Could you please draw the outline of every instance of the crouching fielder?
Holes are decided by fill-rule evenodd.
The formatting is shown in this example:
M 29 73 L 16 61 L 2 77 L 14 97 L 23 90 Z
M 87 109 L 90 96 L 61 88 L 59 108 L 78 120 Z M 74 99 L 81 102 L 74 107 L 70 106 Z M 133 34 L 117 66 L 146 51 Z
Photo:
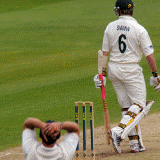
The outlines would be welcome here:
M 121 107 L 122 111 L 122 118 L 118 126 L 110 130 L 108 134 L 109 134 L 114 148 L 117 153 L 121 153 L 120 145 L 120 141 L 129 136 L 129 143 L 131 148 L 131 152 L 137 152 L 146 150 L 143 145 L 140 127 L 139 123 L 142 118 L 146 116 L 150 108 L 154 101 L 148 101 L 146 104 L 146 87 L 142 69 L 138 64 L 141 60 L 143 52 L 153 75 L 150 79 L 150 85 L 154 87 L 156 91 L 160 90 L 160 76 L 158 75 L 155 60 L 153 53 L 154 51 L 152 43 L 146 29 L 142 26 L 132 17 L 134 5 L 132 0 L 117 0 L 114 8 L 117 15 L 119 16 L 117 20 L 108 24 L 104 33 L 102 48 L 102 52 L 100 51 L 105 62 L 107 67 L 107 62 L 108 53 L 110 52 L 109 60 L 108 65 L 108 77 L 111 81 L 117 95 L 118 101 Z M 100 88 L 102 84 L 97 74 L 94 78 L 96 88 Z M 106 79 L 106 68 L 104 65 L 102 69 L 103 70 L 104 82 Z

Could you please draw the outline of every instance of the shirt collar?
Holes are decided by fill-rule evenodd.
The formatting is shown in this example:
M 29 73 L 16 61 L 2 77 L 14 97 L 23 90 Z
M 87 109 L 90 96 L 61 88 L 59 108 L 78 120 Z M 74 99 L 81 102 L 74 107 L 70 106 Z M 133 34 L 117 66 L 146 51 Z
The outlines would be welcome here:
M 46 147 L 42 144 L 41 143 L 41 148 L 44 150 L 49 151 L 54 149 L 55 151 L 57 148 L 57 144 L 56 144 L 52 147 L 51 148 L 47 147 Z
M 126 15 L 119 16 L 119 19 L 123 19 L 136 21 L 137 22 L 132 16 L 127 15 Z

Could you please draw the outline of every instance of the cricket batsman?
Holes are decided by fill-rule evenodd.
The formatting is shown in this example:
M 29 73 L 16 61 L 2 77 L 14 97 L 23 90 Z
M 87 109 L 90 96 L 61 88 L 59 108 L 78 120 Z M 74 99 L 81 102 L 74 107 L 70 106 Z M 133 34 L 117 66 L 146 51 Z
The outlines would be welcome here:
M 146 101 L 146 86 L 144 76 L 142 72 L 142 68 L 138 64 L 141 60 L 143 53 L 152 72 L 152 76 L 150 79 L 150 85 L 154 87 L 156 91 L 160 91 L 160 77 L 157 70 L 155 59 L 153 54 L 154 50 L 151 40 L 148 33 L 146 29 L 136 21 L 133 17 L 134 4 L 133 4 L 132 0 L 117 0 L 114 9 L 118 19 L 108 24 L 104 32 L 102 47 L 103 58 L 104 62 L 102 70 L 103 70 L 103 80 L 104 86 L 106 83 L 106 76 L 107 60 L 109 55 L 108 70 L 108 77 L 111 81 L 117 95 L 118 101 L 122 111 L 122 118 L 118 126 L 111 129 L 108 133 L 112 142 L 113 147 L 117 153 L 121 153 L 120 142 L 127 137 L 129 138 L 129 143 L 132 153 L 144 151 L 145 149 L 142 140 L 141 131 L 139 123 L 143 117 L 145 117 L 148 113 L 152 104 L 155 102 L 153 101 Z M 100 88 L 103 83 L 99 79 L 98 73 L 94 78 L 96 88 Z

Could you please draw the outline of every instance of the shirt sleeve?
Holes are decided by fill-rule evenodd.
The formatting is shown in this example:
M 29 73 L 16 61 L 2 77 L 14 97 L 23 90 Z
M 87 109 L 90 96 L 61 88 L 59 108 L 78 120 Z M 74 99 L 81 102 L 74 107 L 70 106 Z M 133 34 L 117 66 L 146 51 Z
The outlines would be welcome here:
M 62 142 L 59 144 L 62 145 L 65 147 L 67 154 L 68 152 L 69 157 L 66 158 L 71 159 L 72 159 L 75 153 L 77 145 L 78 145 L 79 139 L 78 135 L 75 133 L 67 133 L 64 137 Z
M 152 43 L 149 36 L 148 32 L 145 30 L 140 36 L 140 45 L 143 52 L 145 56 L 147 56 L 153 53 L 154 53 L 154 51 Z
M 36 132 L 34 130 L 30 129 L 25 129 L 22 134 L 22 148 L 25 159 L 27 157 L 32 147 L 37 140 L 36 137 Z
M 110 27 L 107 26 L 105 31 L 104 32 L 103 40 L 102 45 L 102 51 L 106 51 L 109 52 L 110 50 L 109 41 L 108 28 Z

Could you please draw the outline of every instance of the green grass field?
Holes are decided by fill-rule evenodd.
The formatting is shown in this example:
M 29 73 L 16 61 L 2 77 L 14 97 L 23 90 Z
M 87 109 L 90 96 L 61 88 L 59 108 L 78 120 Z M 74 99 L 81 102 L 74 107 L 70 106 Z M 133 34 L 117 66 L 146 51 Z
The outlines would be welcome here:
M 2 150 L 22 144 L 21 142 L 22 125 L 27 117 L 35 117 L 45 121 L 49 119 L 60 121 L 65 121 L 67 120 L 74 121 L 75 117 L 74 110 L 74 103 L 77 101 L 94 101 L 95 122 L 95 126 L 103 125 L 103 114 L 100 90 L 96 90 L 93 80 L 94 75 L 97 74 L 97 51 L 101 49 L 103 33 L 108 23 L 116 19 L 113 9 L 115 2 L 112 0 L 94 0 L 90 1 L 86 0 L 52 0 L 48 1 L 37 0 L 15 1 L 11 0 L 9 1 L 0 1 L 0 41 L 1 45 L 0 50 L 0 86 L 1 90 L 0 101 L 0 150 Z M 156 62 L 160 73 L 160 46 L 159 48 L 160 40 L 159 25 L 160 19 L 159 0 L 150 0 L 132 1 L 136 4 L 134 18 L 147 29 L 154 45 Z M 120 108 L 114 90 L 110 81 L 108 79 L 106 87 L 106 92 L 111 122 L 117 122 L 121 117 Z M 160 104 L 160 99 L 158 99 L 160 92 L 156 92 L 149 84 L 149 80 L 151 73 L 144 56 L 140 64 L 143 68 L 143 72 L 146 80 L 147 92 L 147 99 L 154 99 L 156 102 L 149 113 L 160 111 L 158 104 Z M 80 126 L 83 124 L 81 120 Z

